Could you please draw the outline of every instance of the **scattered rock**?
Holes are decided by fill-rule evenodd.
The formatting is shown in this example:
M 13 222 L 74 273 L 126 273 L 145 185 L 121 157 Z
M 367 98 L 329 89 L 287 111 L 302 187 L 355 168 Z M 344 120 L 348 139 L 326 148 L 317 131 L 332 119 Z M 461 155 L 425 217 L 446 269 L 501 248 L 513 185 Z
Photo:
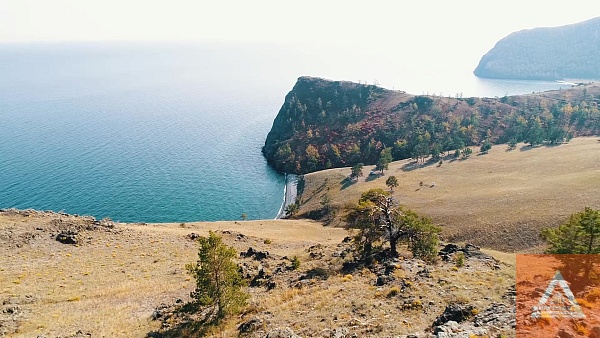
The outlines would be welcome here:
M 424 278 L 430 278 L 431 276 L 430 274 L 431 270 L 429 268 L 425 267 L 425 268 L 417 272 L 417 275 Z
M 268 289 L 266 290 L 271 290 L 275 288 L 276 287 L 276 283 L 272 280 L 273 276 L 272 275 L 268 275 L 262 266 L 260 266 L 257 275 L 253 278 L 249 284 L 250 287 L 255 287 L 264 286 Z
M 269 252 L 265 251 L 257 251 L 251 247 L 245 252 L 240 253 L 240 256 L 243 257 L 249 258 L 253 257 L 255 260 L 260 261 L 269 257 Z
M 270 280 L 268 281 L 267 281 L 266 285 L 265 285 L 268 291 L 269 291 L 276 288 L 277 283 L 271 280 Z
M 90 337 L 93 335 L 90 333 L 85 333 L 81 330 L 78 330 L 75 334 L 68 336 L 64 337 L 67 338 L 83 338 Z
M 187 238 L 188 237 L 191 240 L 197 240 L 200 236 L 201 235 L 191 232 L 193 233 L 188 234 Z
M 295 334 L 293 330 L 288 327 L 283 327 L 285 328 L 277 328 L 270 331 L 263 337 L 265 338 L 301 338 L 301 337 Z
M 515 305 L 511 306 L 504 304 L 494 303 L 486 309 L 474 317 L 473 320 L 474 325 L 480 327 L 492 326 L 497 327 L 512 328 L 516 328 L 516 310 Z
M 318 267 L 312 269 L 308 271 L 303 275 L 299 278 L 300 280 L 315 279 L 325 280 L 329 278 L 329 273 L 330 272 L 323 268 Z
M 462 248 L 456 244 L 452 243 L 449 243 L 440 250 L 438 254 L 443 261 L 449 261 L 453 260 L 454 253 L 461 252 L 465 255 L 465 258 L 479 259 L 480 260 L 488 261 L 491 263 L 491 267 L 496 270 L 500 268 L 499 262 L 494 258 L 482 252 L 479 247 L 468 243 Z
M 158 320 L 163 318 L 167 315 L 166 314 L 170 312 L 169 308 L 171 308 L 168 305 L 164 304 L 160 304 L 154 311 L 151 317 L 152 320 Z
M 295 288 L 300 289 L 307 287 L 311 284 L 311 281 L 307 279 L 303 279 L 305 280 L 300 280 L 296 282 L 291 284 L 291 286 Z
M 437 318 L 433 324 L 434 327 L 442 325 L 450 321 L 453 321 L 459 323 L 473 316 L 474 305 L 454 303 L 447 306 L 442 314 Z
M 65 244 L 69 244 L 73 245 L 78 244 L 79 240 L 78 239 L 78 232 L 71 230 L 66 230 L 68 231 L 63 231 L 59 233 L 56 237 L 56 240 L 61 243 Z
M 306 252 L 309 253 L 309 257 L 312 259 L 319 259 L 323 258 L 324 254 L 323 252 L 324 248 L 324 246 L 320 244 L 316 244 L 306 249 Z
M 512 285 L 502 297 L 504 299 L 509 300 L 511 304 L 515 304 L 516 302 L 516 285 Z M 599 336 L 598 338 L 600 338 Z
M 109 218 L 104 218 L 101 220 L 96 222 L 97 225 L 102 227 L 111 229 L 115 228 L 115 223 Z
M 387 275 L 378 275 L 376 281 L 376 286 L 382 286 L 394 280 L 395 279 L 393 276 Z
M 263 328 L 264 324 L 263 320 L 259 318 L 254 318 L 239 325 L 237 330 L 241 333 L 250 333 L 258 330 L 259 329 Z
M 354 338 L 358 336 L 354 333 L 350 333 L 348 329 L 344 327 L 339 327 L 341 328 L 330 329 L 326 329 L 322 331 L 321 330 L 320 336 L 324 338 Z
M 342 268 L 342 272 L 347 274 L 355 271 L 361 267 L 362 265 L 358 262 L 351 261 L 347 261 L 343 263 Z

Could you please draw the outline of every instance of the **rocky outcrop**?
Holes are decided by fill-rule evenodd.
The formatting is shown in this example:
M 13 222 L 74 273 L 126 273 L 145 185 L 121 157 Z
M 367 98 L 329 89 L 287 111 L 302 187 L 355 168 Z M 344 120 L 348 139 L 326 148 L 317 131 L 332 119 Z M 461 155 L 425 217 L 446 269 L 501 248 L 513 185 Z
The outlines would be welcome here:
M 466 259 L 475 259 L 487 262 L 489 266 L 496 270 L 500 269 L 499 261 L 481 251 L 479 247 L 468 243 L 461 247 L 458 245 L 453 243 L 449 243 L 440 250 L 438 254 L 443 261 L 452 261 L 457 253 L 462 253 Z
M 516 325 L 516 308 L 513 306 L 508 306 L 504 304 L 493 304 L 479 314 L 474 306 L 467 304 L 451 304 L 445 309 L 444 313 L 437 318 L 433 325 L 433 337 L 438 338 L 452 338 L 494 336 L 498 335 L 500 330 L 510 330 L 514 332 Z
M 247 334 L 258 330 L 259 329 L 263 328 L 264 324 L 263 320 L 259 318 L 254 318 L 250 320 L 245 322 L 244 322 L 238 326 L 238 331 L 242 334 Z
M 71 230 L 65 230 L 67 231 L 62 231 L 56 236 L 56 240 L 61 243 L 66 244 L 70 244 L 75 245 L 79 243 L 78 234 L 78 232 Z
M 251 247 L 245 252 L 240 253 L 240 256 L 243 257 L 249 258 L 253 258 L 258 261 L 264 260 L 265 259 L 269 257 L 269 252 L 265 251 L 259 251 L 255 249 Z

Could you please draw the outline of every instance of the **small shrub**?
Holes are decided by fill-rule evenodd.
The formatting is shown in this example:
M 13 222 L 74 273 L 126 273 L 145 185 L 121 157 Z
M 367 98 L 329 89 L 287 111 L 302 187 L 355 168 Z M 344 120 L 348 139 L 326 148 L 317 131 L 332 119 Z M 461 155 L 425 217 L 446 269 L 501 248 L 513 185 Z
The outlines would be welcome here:
M 575 323 L 574 325 L 574 329 L 577 333 L 578 335 L 587 336 L 589 332 L 584 323 Z
M 473 308 L 471 311 L 471 314 L 474 316 L 478 315 L 480 312 L 481 311 L 477 308 Z
M 343 283 L 344 282 L 351 281 L 353 278 L 354 277 L 350 274 L 348 274 L 346 275 L 342 278 Z
M 599 298 L 600 300 L 600 288 L 596 288 L 589 292 L 585 297 L 589 302 L 596 302 Z
M 585 307 L 590 309 L 594 306 L 590 302 L 585 299 L 582 299 L 578 298 L 577 300 L 578 304 L 582 307 Z
M 386 294 L 386 297 L 389 298 L 396 296 L 400 293 L 400 288 L 396 286 L 395 286 L 391 288 L 390 288 Z
M 298 257 L 296 256 L 295 255 L 292 259 L 292 268 L 293 270 L 297 270 L 300 267 L 301 263 Z
M 265 244 L 269 245 L 272 244 L 272 240 L 270 239 L 265 239 L 264 241 L 264 245 Z
M 465 257 L 464 253 L 460 252 L 456 254 L 455 259 L 456 263 L 456 267 L 463 267 L 465 263 Z

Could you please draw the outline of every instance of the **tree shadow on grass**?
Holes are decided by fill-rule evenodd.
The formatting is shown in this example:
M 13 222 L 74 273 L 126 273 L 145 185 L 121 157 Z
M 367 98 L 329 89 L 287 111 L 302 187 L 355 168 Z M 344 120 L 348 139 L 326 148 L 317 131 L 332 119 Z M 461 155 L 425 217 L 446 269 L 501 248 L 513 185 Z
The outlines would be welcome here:
M 557 147 L 566 143 L 557 143 L 547 142 L 549 143 L 545 143 L 544 146 L 548 148 L 552 148 Z
M 401 170 L 406 172 L 415 170 L 421 168 L 421 164 L 417 161 L 412 161 L 405 164 L 401 167 Z
M 356 183 L 356 181 L 355 181 L 349 177 L 346 177 L 339 183 L 343 185 L 341 186 L 340 190 L 343 190 L 347 188 Z
M 439 159 L 430 159 L 425 162 L 421 163 L 414 161 L 404 164 L 400 169 L 403 171 L 408 172 L 419 169 L 427 167 L 439 163 Z
M 520 151 L 528 151 L 532 149 L 537 148 L 537 146 L 525 145 L 524 145 L 519 148 Z
M 379 178 L 379 177 L 383 176 L 382 174 L 378 173 L 376 174 L 366 176 L 368 177 L 364 180 L 367 182 L 369 182 Z

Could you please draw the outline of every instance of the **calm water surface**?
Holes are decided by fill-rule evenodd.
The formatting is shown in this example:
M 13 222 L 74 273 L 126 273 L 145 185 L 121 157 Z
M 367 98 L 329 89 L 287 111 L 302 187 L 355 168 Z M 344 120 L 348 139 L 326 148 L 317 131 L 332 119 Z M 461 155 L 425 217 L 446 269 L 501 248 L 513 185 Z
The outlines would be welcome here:
M 0 208 L 31 208 L 106 217 L 129 222 L 179 222 L 201 220 L 234 220 L 246 213 L 249 219 L 275 218 L 283 199 L 284 177 L 269 168 L 259 151 L 285 96 L 300 75 L 309 75 L 339 80 L 364 81 L 417 94 L 480 96 L 500 96 L 559 88 L 567 85 L 551 82 L 479 80 L 470 73 L 477 64 L 467 64 L 458 57 L 441 62 L 430 58 L 400 58 L 325 46 L 214 44 L 168 44 L 82 43 L 76 44 L 38 44 L 0 45 Z

